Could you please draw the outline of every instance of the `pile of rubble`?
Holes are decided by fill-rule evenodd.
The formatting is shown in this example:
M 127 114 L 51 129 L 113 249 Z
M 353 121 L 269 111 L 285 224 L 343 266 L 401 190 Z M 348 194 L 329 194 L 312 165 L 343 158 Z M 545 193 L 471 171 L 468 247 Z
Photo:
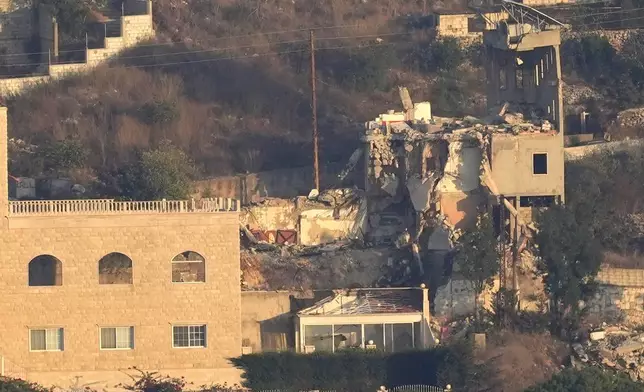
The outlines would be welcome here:
M 574 367 L 582 367 L 584 364 L 603 367 L 622 372 L 627 373 L 633 381 L 644 381 L 644 332 L 630 329 L 623 326 L 608 326 L 604 325 L 603 328 L 595 330 L 590 332 L 585 342 L 573 343 L 572 348 L 574 353 L 571 357 L 571 365 Z

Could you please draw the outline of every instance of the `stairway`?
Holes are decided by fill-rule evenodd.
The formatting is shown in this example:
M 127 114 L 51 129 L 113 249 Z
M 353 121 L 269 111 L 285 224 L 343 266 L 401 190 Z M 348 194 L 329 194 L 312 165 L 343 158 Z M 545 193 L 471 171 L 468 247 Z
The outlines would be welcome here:
M 109 0 L 106 6 L 97 10 L 99 12 L 104 16 L 105 22 L 104 20 L 105 27 L 106 37 L 117 37 L 121 36 L 121 21 L 123 10 L 123 1 L 119 0 Z

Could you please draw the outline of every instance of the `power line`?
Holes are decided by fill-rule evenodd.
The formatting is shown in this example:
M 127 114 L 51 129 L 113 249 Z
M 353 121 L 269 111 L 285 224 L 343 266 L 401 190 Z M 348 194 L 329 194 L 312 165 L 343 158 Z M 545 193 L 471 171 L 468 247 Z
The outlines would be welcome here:
M 588 17 L 601 16 L 620 13 L 636 11 L 644 10 L 644 7 L 640 8 L 628 9 L 629 10 L 624 9 L 599 13 L 582 15 L 574 15 L 569 17 L 569 19 L 576 19 Z
M 335 25 L 306 28 L 258 33 L 223 37 L 218 37 L 207 40 L 211 42 L 232 39 L 247 38 L 260 36 L 275 35 L 298 32 L 303 32 L 313 30 L 315 31 L 322 30 L 342 29 L 363 26 L 360 24 L 352 24 L 348 25 Z M 171 46 L 185 44 L 182 40 L 178 42 L 155 43 L 147 44 L 140 44 L 136 47 L 154 47 Z M 44 51 L 40 52 L 16 53 L 0 55 L 0 58 L 7 57 L 20 56 L 49 54 L 51 51 Z M 59 51 L 59 53 L 85 52 L 85 49 L 78 49 L 76 50 L 71 50 Z
M 582 23 L 574 25 L 576 27 L 584 26 L 584 27 L 600 25 L 615 23 L 623 22 L 626 21 L 639 20 L 644 19 L 644 16 L 638 16 L 640 17 L 626 18 L 621 18 L 616 20 L 610 21 L 603 21 L 587 23 Z
M 259 53 L 251 55 L 245 55 L 195 60 L 149 64 L 131 65 L 118 65 L 102 68 L 105 69 L 122 69 L 147 68 L 193 64 L 206 63 L 213 62 L 255 58 L 286 54 L 308 52 L 308 48 L 294 50 Z M 365 45 L 341 46 L 318 48 L 315 51 L 326 50 L 353 49 L 359 49 L 373 47 L 381 47 L 394 45 L 398 43 L 375 43 L 377 44 Z M 23 77 L 51 76 L 48 74 L 41 74 L 27 73 L 25 74 L 14 74 L 0 75 L 4 79 Z
M 282 41 L 276 42 L 242 46 L 233 46 L 229 47 L 187 51 L 170 53 L 165 53 L 130 56 L 121 56 L 114 58 L 120 60 L 162 57 L 184 55 L 206 53 L 261 47 L 273 45 L 278 45 L 309 42 L 304 38 L 303 40 Z M 385 34 L 359 35 L 351 36 L 329 37 L 316 39 L 316 41 L 328 41 L 346 39 L 360 39 L 386 37 L 408 35 L 412 33 L 389 33 Z M 8 64 L 4 67 L 21 67 L 47 65 L 50 63 L 46 62 L 35 62 L 33 63 Z M 70 61 L 68 62 L 58 62 L 52 65 L 84 64 L 82 62 Z M 325 48 L 317 48 L 321 50 Z

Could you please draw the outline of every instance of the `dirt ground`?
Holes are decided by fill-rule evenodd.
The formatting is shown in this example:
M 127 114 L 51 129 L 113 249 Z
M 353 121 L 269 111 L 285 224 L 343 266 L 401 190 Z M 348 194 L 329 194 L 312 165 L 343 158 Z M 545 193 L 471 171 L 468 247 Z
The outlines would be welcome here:
M 488 336 L 487 349 L 477 355 L 477 359 L 489 363 L 496 378 L 493 390 L 501 392 L 520 392 L 533 385 L 551 378 L 553 374 L 560 370 L 563 361 L 568 353 L 568 349 L 566 345 L 546 334 L 525 334 L 510 332 L 505 332 L 497 336 Z

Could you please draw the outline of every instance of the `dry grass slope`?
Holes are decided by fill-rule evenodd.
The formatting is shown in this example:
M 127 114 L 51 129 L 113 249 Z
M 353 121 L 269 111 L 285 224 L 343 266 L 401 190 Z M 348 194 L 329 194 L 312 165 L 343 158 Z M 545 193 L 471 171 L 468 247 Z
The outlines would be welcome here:
M 321 158 L 323 162 L 343 161 L 358 144 L 358 132 L 363 122 L 390 107 L 399 107 L 396 84 L 409 85 L 415 101 L 432 98 L 437 82 L 436 75 L 420 71 L 415 58 L 430 34 L 425 30 L 408 30 L 407 17 L 440 5 L 429 0 L 405 1 L 320 0 L 312 2 L 297 0 L 157 0 L 155 4 L 155 20 L 159 42 L 147 44 L 123 54 L 117 61 L 92 73 L 41 87 L 9 101 L 12 117 L 11 136 L 39 145 L 66 138 L 77 138 L 91 151 L 87 172 L 91 175 L 111 173 L 134 158 L 136 150 L 154 147 L 162 140 L 169 139 L 186 151 L 201 166 L 204 175 L 218 175 L 306 165 L 311 161 L 310 100 L 307 44 L 308 30 L 278 34 L 256 34 L 262 32 L 304 29 L 314 26 L 340 25 L 349 27 L 319 30 L 318 75 L 318 108 L 321 137 Z M 462 83 L 480 90 L 479 74 L 471 71 Z M 13 165 L 13 175 L 38 175 L 27 165 Z M 480 110 L 481 102 L 469 99 L 458 110 L 473 112 Z M 454 105 L 439 105 L 434 108 L 454 111 Z

